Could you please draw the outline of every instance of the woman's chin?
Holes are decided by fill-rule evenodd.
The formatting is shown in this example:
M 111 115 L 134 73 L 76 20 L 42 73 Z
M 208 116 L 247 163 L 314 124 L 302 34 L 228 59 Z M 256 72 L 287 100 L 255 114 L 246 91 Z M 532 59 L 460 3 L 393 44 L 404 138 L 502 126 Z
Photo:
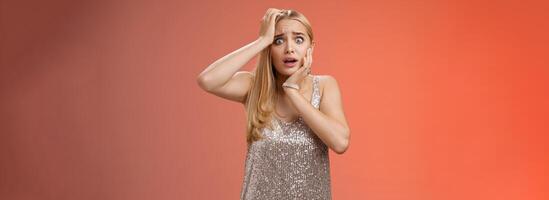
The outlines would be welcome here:
M 282 75 L 286 76 L 290 76 L 295 73 L 298 69 L 297 65 L 296 67 L 292 67 L 290 68 L 286 67 L 282 69 L 277 69 L 277 72 Z
M 298 67 L 294 67 L 286 69 L 284 73 L 283 74 L 287 75 L 285 76 L 290 76 L 294 74 L 298 69 Z

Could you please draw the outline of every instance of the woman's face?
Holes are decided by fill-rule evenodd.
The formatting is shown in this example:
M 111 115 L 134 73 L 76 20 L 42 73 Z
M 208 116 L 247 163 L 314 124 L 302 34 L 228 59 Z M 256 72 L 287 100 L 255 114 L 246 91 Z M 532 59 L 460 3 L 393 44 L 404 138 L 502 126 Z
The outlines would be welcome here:
M 275 32 L 275 36 L 270 48 L 272 61 L 275 67 L 276 71 L 280 74 L 288 76 L 292 75 L 296 71 L 303 65 L 305 56 L 308 48 L 311 47 L 311 42 L 306 30 L 305 26 L 296 20 L 288 19 L 283 19 L 276 23 Z

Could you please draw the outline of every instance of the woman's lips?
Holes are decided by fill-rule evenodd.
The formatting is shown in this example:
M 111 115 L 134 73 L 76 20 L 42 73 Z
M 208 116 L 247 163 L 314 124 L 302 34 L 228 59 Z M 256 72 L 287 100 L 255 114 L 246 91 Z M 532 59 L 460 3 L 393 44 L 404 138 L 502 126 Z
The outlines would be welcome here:
M 284 65 L 289 68 L 291 68 L 297 65 L 298 61 L 297 60 L 293 62 L 284 62 Z
M 295 66 L 297 62 L 298 61 L 294 62 L 286 62 L 283 64 L 287 67 L 291 67 L 290 68 Z

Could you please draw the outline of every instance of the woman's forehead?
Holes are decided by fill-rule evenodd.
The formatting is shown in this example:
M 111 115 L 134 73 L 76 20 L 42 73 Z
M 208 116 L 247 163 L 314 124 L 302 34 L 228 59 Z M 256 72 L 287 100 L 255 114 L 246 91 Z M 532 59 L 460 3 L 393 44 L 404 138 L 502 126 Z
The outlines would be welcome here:
M 285 34 L 300 33 L 306 34 L 306 29 L 302 23 L 296 20 L 290 19 L 283 19 L 278 22 L 276 26 L 275 35 Z

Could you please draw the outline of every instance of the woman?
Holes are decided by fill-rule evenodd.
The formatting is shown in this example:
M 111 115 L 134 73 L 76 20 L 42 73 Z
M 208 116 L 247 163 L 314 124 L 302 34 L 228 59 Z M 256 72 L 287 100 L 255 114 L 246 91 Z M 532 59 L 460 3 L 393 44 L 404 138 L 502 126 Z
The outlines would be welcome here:
M 217 96 L 244 104 L 247 112 L 247 136 L 248 148 L 245 165 L 245 175 L 241 193 L 241 199 L 331 199 L 331 186 L 328 148 L 341 155 L 348 148 L 350 132 L 343 111 L 339 88 L 335 79 L 328 75 L 311 75 L 312 54 L 314 47 L 313 32 L 307 19 L 301 13 L 291 10 L 282 10 L 269 8 L 262 20 L 259 39 L 219 59 L 206 68 L 198 77 L 198 83 L 202 89 Z M 256 69 L 252 72 L 238 70 L 258 53 L 260 57 Z

